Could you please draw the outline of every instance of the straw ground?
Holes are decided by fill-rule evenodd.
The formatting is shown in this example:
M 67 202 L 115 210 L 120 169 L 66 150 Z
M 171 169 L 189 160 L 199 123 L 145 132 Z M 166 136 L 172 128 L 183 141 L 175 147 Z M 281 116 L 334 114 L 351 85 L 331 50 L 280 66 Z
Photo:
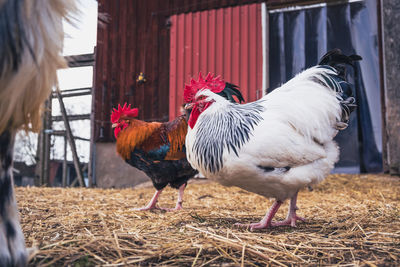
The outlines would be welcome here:
M 146 266 L 164 265 L 177 266 L 288 266 L 294 265 L 313 266 L 321 265 L 362 266 L 400 266 L 400 178 L 381 175 L 331 175 L 311 192 L 304 190 L 299 194 L 298 203 L 300 209 L 298 213 L 308 219 L 306 223 L 299 222 L 297 228 L 282 227 L 264 231 L 251 231 L 233 227 L 235 222 L 254 222 L 261 219 L 272 201 L 237 188 L 226 188 L 214 183 L 190 183 L 185 193 L 184 210 L 174 213 L 156 212 L 135 212 L 132 208 L 143 205 L 153 194 L 153 188 L 126 189 L 107 189 L 17 188 L 17 197 L 21 214 L 22 225 L 28 246 L 36 248 L 31 257 L 30 266 L 90 266 L 94 265 L 115 266 L 137 265 Z M 160 199 L 163 206 L 174 206 L 176 191 L 168 188 Z M 286 202 L 277 215 L 278 219 L 284 219 L 287 206 Z

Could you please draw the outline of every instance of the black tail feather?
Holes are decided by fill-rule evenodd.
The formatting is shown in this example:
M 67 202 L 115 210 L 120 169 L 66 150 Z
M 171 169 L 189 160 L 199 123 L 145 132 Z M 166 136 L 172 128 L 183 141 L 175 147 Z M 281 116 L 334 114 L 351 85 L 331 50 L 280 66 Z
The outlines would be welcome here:
M 225 98 L 234 103 L 236 103 L 236 101 L 233 96 L 236 96 L 239 101 L 239 103 L 241 103 L 245 101 L 241 93 L 238 88 L 239 88 L 238 86 L 230 83 L 226 82 L 225 89 L 217 94 Z
M 354 70 L 354 75 L 357 75 L 357 69 L 354 63 L 363 59 L 358 55 L 352 55 L 348 56 L 344 55 L 340 49 L 333 49 L 325 54 L 321 59 L 318 65 L 328 68 L 330 67 L 334 69 L 338 73 L 335 75 L 330 75 L 326 79 L 328 84 L 333 83 L 341 88 L 337 92 L 337 98 L 339 99 L 342 110 L 342 117 L 340 122 L 338 122 L 337 129 L 342 130 L 346 128 L 348 124 L 350 113 L 355 110 L 356 106 L 356 101 L 353 95 L 352 85 L 346 81 L 346 65 L 352 66 Z
M 344 80 L 346 80 L 346 65 L 349 65 L 355 68 L 354 62 L 362 60 L 362 57 L 358 55 L 352 55 L 348 56 L 344 55 L 340 49 L 336 48 L 336 49 L 331 50 L 324 55 L 321 59 L 318 65 L 327 65 L 332 67 L 335 68 L 338 73 L 338 76 Z
M 353 66 L 354 66 L 353 62 L 357 61 L 362 60 L 362 57 L 358 55 L 352 55 L 348 56 L 344 55 L 340 49 L 336 48 L 336 49 L 331 50 L 324 55 L 320 60 L 321 61 L 317 64 L 320 65 L 328 65 L 334 67 L 335 64 L 347 64 Z

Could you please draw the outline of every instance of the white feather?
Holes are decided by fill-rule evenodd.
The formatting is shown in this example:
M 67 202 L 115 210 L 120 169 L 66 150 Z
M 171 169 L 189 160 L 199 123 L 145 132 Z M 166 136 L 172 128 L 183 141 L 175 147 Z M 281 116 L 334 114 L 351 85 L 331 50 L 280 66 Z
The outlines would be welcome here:
M 285 84 L 257 102 L 266 109 L 260 114 L 262 119 L 255 127 L 248 141 L 238 149 L 238 156 L 231 150 L 224 149 L 222 157 L 222 168 L 216 172 L 209 171 L 199 160 L 200 155 L 196 154 L 194 146 L 202 120 L 209 120 L 209 115 L 217 116 L 228 112 L 232 104 L 223 98 L 207 90 L 203 90 L 197 94 L 204 95 L 215 102 L 200 115 L 193 129 L 189 127 L 186 139 L 187 157 L 192 166 L 208 177 L 228 186 L 237 186 L 246 190 L 268 197 L 273 197 L 279 200 L 283 200 L 292 196 L 301 188 L 314 183 L 320 182 L 332 169 L 338 158 L 339 150 L 333 139 L 337 132 L 335 125 L 340 120 L 341 112 L 340 104 L 335 91 L 327 87 L 322 76 L 328 74 L 334 74 L 333 70 L 314 67 L 301 73 Z M 223 128 L 224 123 L 220 121 L 212 131 L 228 131 Z M 274 167 L 274 171 L 265 171 L 259 166 Z M 287 172 L 283 167 L 291 167 Z M 314 79 L 319 78 L 319 83 Z M 215 137 L 211 134 L 209 138 Z

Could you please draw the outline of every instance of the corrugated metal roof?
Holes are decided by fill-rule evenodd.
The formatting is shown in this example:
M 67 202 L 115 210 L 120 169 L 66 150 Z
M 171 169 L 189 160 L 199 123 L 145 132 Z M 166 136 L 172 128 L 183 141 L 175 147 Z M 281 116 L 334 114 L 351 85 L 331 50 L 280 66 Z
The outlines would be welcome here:
M 169 118 L 173 119 L 180 114 L 180 107 L 183 103 L 183 91 L 185 83 L 189 82 L 191 77 L 197 77 L 200 70 L 203 74 L 211 72 L 222 76 L 225 81 L 238 85 L 246 101 L 253 101 L 262 96 L 262 53 L 261 4 L 246 5 L 177 15 L 171 17 L 172 26 L 170 32 L 170 87 Z

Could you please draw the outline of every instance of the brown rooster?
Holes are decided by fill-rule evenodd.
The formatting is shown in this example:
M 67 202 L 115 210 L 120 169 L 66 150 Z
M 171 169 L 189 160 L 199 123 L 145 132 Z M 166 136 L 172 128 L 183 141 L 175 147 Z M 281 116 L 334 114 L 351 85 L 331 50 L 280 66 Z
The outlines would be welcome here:
M 182 209 L 183 193 L 189 179 L 197 173 L 186 160 L 185 143 L 185 139 L 187 131 L 187 122 L 183 115 L 169 122 L 145 122 L 134 118 L 139 114 L 137 108 L 131 109 L 131 105 L 125 104 L 122 108 L 119 104 L 118 109 L 114 109 L 111 115 L 111 120 L 117 142 L 117 153 L 129 164 L 146 173 L 151 179 L 157 191 L 146 206 L 135 210 L 150 210 L 156 208 L 172 211 Z M 157 207 L 157 201 L 162 191 L 168 184 L 174 188 L 179 189 L 177 202 L 175 208 L 171 209 L 166 209 Z

